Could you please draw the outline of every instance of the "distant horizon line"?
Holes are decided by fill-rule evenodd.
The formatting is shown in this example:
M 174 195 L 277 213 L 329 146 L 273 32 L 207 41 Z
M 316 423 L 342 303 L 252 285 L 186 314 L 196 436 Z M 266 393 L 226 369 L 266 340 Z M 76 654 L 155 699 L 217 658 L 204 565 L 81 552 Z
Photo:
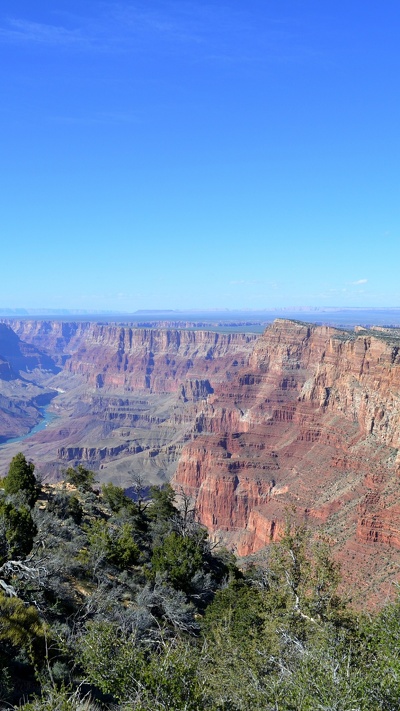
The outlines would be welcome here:
M 317 313 L 375 311 L 400 312 L 400 306 L 285 306 L 277 306 L 266 308 L 199 308 L 177 309 L 139 309 L 132 311 L 88 309 L 63 309 L 41 308 L 0 308 L 0 317 L 15 316 L 29 316 L 33 315 L 40 316 L 60 315 L 69 316 L 77 315 L 128 316 L 163 316 L 184 314 L 185 315 L 197 314 L 208 315 L 225 314 L 264 314 L 280 312 L 301 313 Z

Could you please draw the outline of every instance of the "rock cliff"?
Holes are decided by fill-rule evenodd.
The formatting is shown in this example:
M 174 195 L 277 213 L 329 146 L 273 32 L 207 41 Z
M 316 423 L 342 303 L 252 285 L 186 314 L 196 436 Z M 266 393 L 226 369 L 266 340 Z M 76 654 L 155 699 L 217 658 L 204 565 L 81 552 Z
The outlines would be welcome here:
M 11 379 L 17 377 L 21 371 L 26 374 L 35 370 L 50 372 L 53 374 L 59 372 L 52 357 L 49 357 L 43 350 L 39 350 L 33 343 L 23 341 L 9 325 L 0 322 L 0 360 L 9 364 L 10 369 L 7 379 Z
M 21 339 L 59 357 L 68 373 L 83 375 L 88 385 L 98 389 L 107 388 L 121 390 L 125 392 L 142 390 L 157 393 L 178 392 L 186 380 L 185 392 L 204 394 L 211 391 L 210 380 L 230 380 L 235 372 L 245 365 L 257 336 L 252 334 L 180 330 L 172 328 L 155 329 L 86 322 L 67 323 L 56 321 L 23 321 L 10 322 L 15 331 Z M 193 384 L 196 380 L 201 382 L 197 385 Z
M 192 440 L 184 446 L 173 482 L 195 497 L 200 519 L 214 534 L 221 537 L 243 555 L 254 553 L 280 535 L 288 506 L 297 518 L 318 529 L 322 527 L 346 565 L 349 576 L 354 560 L 361 571 L 360 555 L 370 561 L 371 545 L 386 560 L 380 574 L 384 578 L 400 547 L 399 458 L 400 434 L 400 333 L 393 330 L 359 330 L 355 333 L 279 319 L 258 339 L 247 365 L 228 384 L 220 383 L 197 411 Z

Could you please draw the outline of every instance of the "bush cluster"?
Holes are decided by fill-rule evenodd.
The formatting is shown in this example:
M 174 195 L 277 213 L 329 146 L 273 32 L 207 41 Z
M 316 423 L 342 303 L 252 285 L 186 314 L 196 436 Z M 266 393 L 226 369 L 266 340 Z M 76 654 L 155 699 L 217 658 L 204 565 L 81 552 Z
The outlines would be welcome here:
M 125 710 L 158 711 L 251 711 L 396 711 L 400 706 L 400 603 L 387 605 L 375 616 L 354 612 L 338 594 L 339 571 L 326 545 L 312 540 L 306 529 L 295 529 L 289 521 L 281 541 L 269 547 L 263 566 L 240 570 L 232 554 L 212 546 L 187 497 L 177 495 L 170 486 L 152 488 L 148 497 L 138 485 L 135 501 L 113 483 L 94 491 L 94 475 L 82 466 L 66 471 L 66 480 L 75 486 L 40 487 L 32 466 L 21 453 L 14 458 L 0 491 L 0 698 L 4 704 L 29 711 Z

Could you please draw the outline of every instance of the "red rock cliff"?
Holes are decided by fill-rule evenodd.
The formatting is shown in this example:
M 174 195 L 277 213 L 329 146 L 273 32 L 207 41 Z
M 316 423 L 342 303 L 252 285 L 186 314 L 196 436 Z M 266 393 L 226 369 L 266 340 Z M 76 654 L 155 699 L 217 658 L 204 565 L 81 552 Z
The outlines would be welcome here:
M 235 372 L 246 364 L 257 336 L 239 333 L 223 334 L 210 331 L 189 331 L 174 329 L 152 329 L 86 322 L 71 323 L 38 321 L 15 321 L 11 323 L 16 333 L 25 341 L 62 356 L 67 371 L 84 375 L 88 384 L 97 388 L 114 388 L 126 391 L 148 391 L 156 393 L 179 392 L 183 386 L 183 398 L 197 391 L 200 397 L 212 390 L 209 381 L 229 380 Z
M 182 486 L 196 497 L 200 520 L 212 531 L 221 535 L 242 555 L 254 552 L 276 538 L 282 528 L 287 505 L 294 506 L 298 517 L 308 520 L 311 526 L 323 527 L 343 556 L 359 544 L 380 543 L 393 549 L 400 548 L 399 459 L 397 452 L 400 442 L 400 337 L 389 331 L 361 331 L 354 333 L 278 319 L 256 343 L 247 366 L 241 370 L 229 384 L 219 383 L 197 414 L 193 440 L 184 447 L 173 482 L 176 487 Z

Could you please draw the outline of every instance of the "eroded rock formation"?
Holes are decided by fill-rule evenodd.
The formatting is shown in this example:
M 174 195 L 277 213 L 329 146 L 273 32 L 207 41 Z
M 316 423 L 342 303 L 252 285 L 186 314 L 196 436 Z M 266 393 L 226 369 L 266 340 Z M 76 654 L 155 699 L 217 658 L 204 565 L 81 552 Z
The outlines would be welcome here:
M 253 553 L 275 539 L 282 531 L 288 507 L 298 519 L 325 532 L 350 571 L 353 558 L 361 570 L 359 546 L 365 553 L 365 544 L 378 546 L 386 562 L 381 571 L 383 578 L 400 547 L 400 455 L 400 334 L 392 330 L 358 331 L 354 333 L 278 319 L 256 343 L 248 364 L 228 385 L 220 383 L 197 412 L 193 439 L 184 446 L 173 483 L 194 496 L 201 521 L 217 536 L 221 536 L 242 555 Z
M 234 373 L 246 364 L 252 346 L 257 337 L 251 334 L 233 333 L 226 334 L 210 331 L 189 331 L 173 329 L 157 329 L 126 327 L 117 325 L 86 322 L 73 323 L 37 321 L 18 321 L 11 324 L 21 339 L 59 357 L 64 362 L 66 372 L 83 375 L 88 384 L 96 388 L 111 388 L 129 391 L 148 391 L 156 393 L 178 392 L 186 379 L 189 384 L 186 388 L 193 393 L 196 389 L 200 396 L 211 391 L 210 380 L 230 380 Z

